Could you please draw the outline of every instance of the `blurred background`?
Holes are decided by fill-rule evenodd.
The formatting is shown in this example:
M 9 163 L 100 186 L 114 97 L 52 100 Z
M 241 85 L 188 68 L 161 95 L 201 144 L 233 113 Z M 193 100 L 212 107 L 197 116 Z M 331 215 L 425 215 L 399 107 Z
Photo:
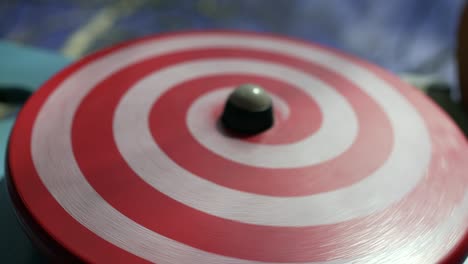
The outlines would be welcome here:
M 0 5 L 0 38 L 53 51 L 70 58 L 75 59 L 96 50 L 113 44 L 147 35 L 171 31 L 194 29 L 239 29 L 282 34 L 320 43 L 346 51 L 367 59 L 397 73 L 425 75 L 425 79 L 437 80 L 455 86 L 453 57 L 458 20 L 465 1 L 461 0 L 395 0 L 391 1 L 353 0 L 349 1 L 333 0 L 310 1 L 302 0 L 188 0 L 86 1 L 33 0 L 25 1 L 1 0 Z
M 455 54 L 459 19 L 465 4 L 463 0 L 395 0 L 389 1 L 377 0 L 193 0 L 77 1 L 43 0 L 0 0 L 0 159 L 3 159 L 9 132 L 17 109 L 8 106 L 8 100 L 1 95 L 2 87 L 18 86 L 33 91 L 57 71 L 73 61 L 97 50 L 125 41 L 148 35 L 181 30 L 232 29 L 274 33 L 302 39 L 330 46 L 366 59 L 399 75 L 405 80 L 423 90 L 445 109 L 465 131 L 468 123 L 458 104 L 460 94 L 457 79 Z M 0 263 L 39 263 L 43 260 L 33 249 L 15 221 L 13 213 L 6 202 L 7 198 L 2 186 L 0 211 Z

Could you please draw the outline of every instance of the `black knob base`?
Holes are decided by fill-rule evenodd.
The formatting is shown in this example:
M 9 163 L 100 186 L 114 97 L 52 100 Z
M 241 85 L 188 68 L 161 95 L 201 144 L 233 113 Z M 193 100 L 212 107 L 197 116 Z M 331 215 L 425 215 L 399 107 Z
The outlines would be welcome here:
M 274 123 L 273 110 L 272 105 L 264 110 L 260 111 L 251 111 L 243 109 L 228 101 L 225 106 L 221 119 L 222 122 L 225 127 L 230 130 L 237 133 L 251 135 L 260 133 L 272 127 Z

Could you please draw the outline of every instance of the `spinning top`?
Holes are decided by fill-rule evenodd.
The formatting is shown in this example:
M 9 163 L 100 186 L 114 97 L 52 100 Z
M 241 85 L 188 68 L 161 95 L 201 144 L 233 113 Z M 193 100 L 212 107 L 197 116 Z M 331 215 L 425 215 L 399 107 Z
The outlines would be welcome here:
M 60 72 L 31 97 L 19 115 L 9 141 L 8 160 L 9 190 L 20 218 L 33 240 L 56 261 L 66 264 L 76 260 L 87 263 L 254 264 L 259 263 L 448 263 L 459 263 L 468 251 L 468 145 L 464 136 L 446 114 L 421 93 L 386 71 L 354 57 L 310 43 L 262 34 L 225 32 L 199 32 L 164 35 L 122 44 L 87 57 Z M 252 134 L 247 137 L 233 137 L 219 130 L 220 117 L 223 125 L 232 130 Z

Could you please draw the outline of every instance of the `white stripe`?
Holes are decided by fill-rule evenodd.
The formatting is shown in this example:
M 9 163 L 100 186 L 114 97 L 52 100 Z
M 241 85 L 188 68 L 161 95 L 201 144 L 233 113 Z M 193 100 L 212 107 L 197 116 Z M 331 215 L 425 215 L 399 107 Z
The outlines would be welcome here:
M 380 91 L 374 98 L 378 103 L 391 102 L 393 108 L 385 109 L 392 123 L 395 137 L 394 147 L 387 161 L 378 169 L 366 178 L 346 188 L 307 196 L 295 197 L 276 197 L 244 192 L 218 185 L 192 174 L 172 161 L 159 147 L 154 141 L 148 126 L 148 115 L 152 105 L 162 92 L 188 79 L 217 74 L 253 72 L 255 74 L 278 76 L 308 91 L 318 102 L 324 114 L 324 123 L 321 129 L 308 139 L 312 142 L 301 148 L 304 142 L 278 146 L 261 146 L 255 147 L 232 140 L 215 135 L 207 129 L 203 131 L 195 131 L 206 124 L 199 122 L 196 128 L 191 127 L 197 137 L 213 151 L 218 152 L 225 157 L 253 165 L 257 162 L 264 166 L 271 166 L 268 162 L 271 157 L 271 164 L 279 163 L 281 168 L 290 165 L 297 165 L 295 158 L 303 165 L 307 165 L 307 156 L 313 163 L 315 157 L 320 157 L 321 151 L 326 155 L 328 150 L 338 154 L 345 148 L 334 151 L 333 144 L 348 131 L 353 123 L 340 122 L 339 115 L 348 119 L 347 113 L 352 113 L 352 110 L 336 111 L 334 116 L 332 111 L 347 103 L 329 93 L 330 88 L 292 70 L 277 65 L 249 60 L 222 59 L 189 62 L 163 69 L 137 83 L 123 98 L 116 110 L 114 121 L 114 136 L 120 152 L 129 165 L 140 177 L 159 191 L 184 204 L 210 214 L 227 219 L 252 224 L 275 226 L 306 226 L 338 223 L 367 215 L 381 210 L 398 201 L 414 188 L 423 176 L 430 157 L 430 147 L 424 125 L 421 119 L 401 96 L 385 83 L 379 80 L 374 83 L 370 74 L 363 72 L 358 86 L 367 87 Z M 160 174 L 172 176 L 168 177 L 154 177 Z M 258 156 L 264 147 L 263 156 Z M 210 134 L 205 138 L 204 133 Z
M 301 88 L 318 103 L 323 114 L 322 126 L 317 132 L 305 139 L 292 144 L 274 145 L 266 145 L 254 144 L 224 136 L 216 130 L 211 118 L 200 118 L 205 113 L 196 110 L 200 105 L 195 103 L 187 117 L 190 131 L 199 142 L 213 152 L 227 159 L 248 165 L 273 168 L 287 168 L 313 165 L 333 158 L 343 153 L 353 143 L 358 129 L 356 117 L 351 107 L 345 99 L 333 89 L 322 82 L 303 73 L 280 65 L 251 60 L 220 60 L 204 60 L 179 64 L 162 70 L 136 84 L 122 99 L 116 111 L 114 122 L 114 132 L 117 144 L 122 154 L 128 162 L 142 177 L 146 178 L 141 170 L 154 173 L 156 168 L 161 172 L 160 163 L 165 164 L 161 159 L 167 158 L 156 146 L 142 150 L 140 146 L 153 146 L 154 142 L 148 127 L 148 115 L 157 98 L 168 89 L 188 80 L 208 76 L 228 74 L 251 74 L 279 79 Z M 143 169 L 153 163 L 154 167 Z M 158 161 L 148 163 L 148 159 Z M 223 98 L 219 103 L 225 103 Z
M 372 190 L 361 189 L 359 195 L 366 209 L 370 207 L 377 211 L 397 200 L 414 187 L 426 170 L 430 155 L 430 146 L 427 132 L 421 119 L 408 102 L 394 90 L 366 70 L 332 54 L 321 50 L 284 41 L 218 34 L 214 35 L 190 36 L 168 39 L 132 46 L 102 58 L 90 64 L 65 80 L 49 98 L 41 110 L 35 123 L 32 138 L 32 150 L 33 160 L 39 175 L 47 188 L 65 210 L 79 222 L 104 239 L 132 253 L 148 260 L 160 263 L 247 263 L 251 264 L 259 262 L 231 258 L 201 251 L 161 236 L 139 225 L 114 209 L 92 189 L 83 176 L 74 158 L 70 139 L 73 116 L 81 101 L 96 83 L 122 67 L 149 57 L 169 52 L 200 47 L 241 47 L 285 53 L 317 62 L 345 75 L 361 87 L 377 101 L 387 112 L 395 131 L 395 146 L 390 158 L 379 171 L 362 182 L 358 186 L 375 186 L 386 185 L 388 189 L 400 190 L 388 197 Z M 357 215 L 345 206 L 355 193 L 346 188 L 326 195 L 333 200 L 315 206 L 311 204 L 302 208 L 305 213 L 324 210 L 333 203 L 344 220 Z M 460 221 L 467 212 L 463 211 L 452 214 L 448 221 Z M 375 176 L 389 170 L 388 167 L 393 168 L 391 177 L 380 178 Z M 394 258 L 398 255 L 384 252 L 383 262 Z M 336 260 L 328 263 L 347 263 L 351 260 Z M 402 182 L 394 177 L 402 175 L 406 178 Z M 365 215 L 373 211 L 356 212 Z M 423 245 L 433 248 L 430 244 Z M 429 254 L 427 261 L 431 261 Z

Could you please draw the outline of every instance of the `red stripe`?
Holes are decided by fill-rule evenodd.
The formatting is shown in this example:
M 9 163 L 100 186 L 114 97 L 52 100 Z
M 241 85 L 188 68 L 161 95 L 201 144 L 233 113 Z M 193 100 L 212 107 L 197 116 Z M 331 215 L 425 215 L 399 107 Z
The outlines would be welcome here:
M 243 191 L 274 196 L 293 196 L 306 195 L 329 191 L 348 186 L 368 176 L 386 160 L 391 150 L 393 140 L 392 129 L 388 119 L 379 106 L 352 83 L 340 76 L 317 65 L 286 56 L 256 51 L 244 51 L 238 50 L 234 53 L 221 50 L 209 50 L 202 52 L 179 53 L 173 56 L 157 58 L 138 65 L 138 71 L 126 71 L 103 82 L 102 86 L 93 91 L 95 98 L 103 98 L 107 87 L 116 88 L 122 82 L 118 76 L 124 76 L 129 82 L 143 78 L 146 73 L 154 71 L 162 62 L 175 63 L 186 60 L 221 56 L 225 58 L 238 57 L 261 59 L 295 67 L 322 80 L 338 91 L 349 101 L 356 113 L 359 124 L 359 130 L 356 140 L 350 148 L 336 158 L 316 165 L 297 168 L 271 169 L 240 164 L 224 158 L 205 148 L 190 133 L 186 125 L 186 113 L 190 105 L 199 96 L 216 88 L 236 84 L 245 77 L 250 82 L 264 82 L 259 78 L 253 79 L 249 76 L 220 76 L 197 79 L 173 87 L 158 99 L 150 115 L 150 126 L 156 142 L 177 164 L 198 176 L 227 187 Z M 316 122 L 312 112 L 308 121 L 308 112 L 302 112 L 304 123 Z M 298 100 L 299 105 L 295 106 L 291 104 L 293 110 L 302 108 L 305 104 Z M 295 130 L 298 123 L 295 123 L 285 129 Z M 106 102 L 106 105 L 114 105 L 118 102 Z M 103 134 L 99 136 L 108 138 L 111 134 Z M 356 159 L 357 156 L 364 156 L 368 159 Z M 283 93 L 287 93 L 289 87 L 284 87 Z M 104 119 L 95 123 L 102 124 Z M 129 89 L 122 85 L 120 89 Z M 102 147 L 108 149 L 110 144 Z M 100 118 L 94 114 L 92 118 Z M 78 132 L 84 128 L 76 128 Z M 98 142 L 105 143 L 100 138 Z M 179 151 L 183 147 L 186 151 Z M 89 139 L 87 135 L 82 137 Z
M 160 97 L 156 103 L 156 109 L 152 110 L 152 114 L 158 115 L 161 114 L 157 109 L 165 111 L 169 109 L 175 110 L 174 114 L 185 118 L 179 121 L 185 121 L 187 113 L 183 110 L 188 110 L 189 105 L 198 97 L 217 88 L 234 87 L 244 83 L 254 83 L 269 91 L 269 93 L 281 98 L 288 106 L 289 114 L 288 118 L 276 108 L 274 108 L 275 121 L 272 127 L 266 131 L 260 134 L 251 136 L 236 135 L 232 132 L 225 131 L 219 126 L 216 128 L 227 137 L 235 137 L 238 139 L 257 144 L 273 145 L 294 143 L 314 134 L 320 128 L 322 121 L 322 115 L 318 105 L 313 99 L 303 91 L 291 84 L 275 78 L 270 78 L 246 74 L 226 74 L 222 76 L 217 75 L 210 77 L 199 78 L 195 81 L 190 81 L 189 83 L 197 86 L 191 86 L 187 84 L 177 89 L 172 89 Z M 210 114 L 213 124 L 217 124 L 217 121 L 222 113 L 225 101 L 212 106 Z M 165 125 L 169 124 L 172 128 L 187 130 L 185 122 L 177 122 L 177 126 L 166 119 Z M 165 106 L 159 106 L 160 103 Z
M 42 106 L 52 92 L 66 79 L 78 70 L 95 60 L 119 48 L 115 47 L 88 57 L 66 68 L 44 84 L 42 88 L 33 95 L 20 112 L 10 137 L 8 159 L 10 167 L 11 178 L 24 204 L 32 215 L 31 221 L 36 221 L 50 236 L 71 253 L 75 255 L 86 263 L 128 263 L 143 264 L 148 262 L 107 242 L 83 226 L 63 209 L 45 187 L 35 169 L 31 155 L 31 138 L 33 125 Z
M 351 60 L 356 64 L 366 68 L 390 84 L 411 102 L 412 102 L 423 118 L 429 131 L 431 132 L 431 138 L 433 154 L 431 166 L 428 170 L 433 177 L 439 176 L 439 181 L 446 181 L 450 180 L 452 184 L 434 184 L 432 191 L 425 194 L 437 194 L 444 190 L 443 186 L 447 186 L 447 193 L 451 193 L 449 199 L 443 201 L 439 200 L 439 207 L 447 207 L 447 204 L 457 204 L 461 202 L 462 198 L 468 194 L 468 174 L 466 173 L 468 165 L 468 147 L 466 138 L 448 114 L 442 110 L 434 101 L 430 100 L 420 91 L 402 81 L 397 77 L 370 63 L 355 58 L 347 54 L 341 53 L 337 53 L 342 57 L 346 59 Z M 446 264 L 460 263 L 468 257 L 468 215 L 465 215 L 461 227 L 457 227 L 452 230 L 452 236 L 447 235 L 447 239 L 443 242 L 447 244 L 457 242 L 453 248 L 443 248 L 446 255 L 441 257 L 439 261 L 433 261 Z M 458 144 L 450 146 L 445 140 L 451 139 Z M 436 162 L 446 162 L 444 166 Z M 456 236 L 459 241 L 454 241 Z

